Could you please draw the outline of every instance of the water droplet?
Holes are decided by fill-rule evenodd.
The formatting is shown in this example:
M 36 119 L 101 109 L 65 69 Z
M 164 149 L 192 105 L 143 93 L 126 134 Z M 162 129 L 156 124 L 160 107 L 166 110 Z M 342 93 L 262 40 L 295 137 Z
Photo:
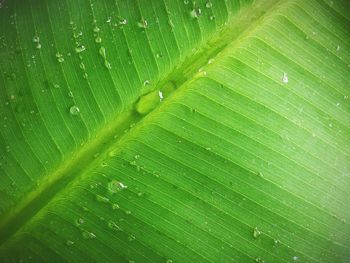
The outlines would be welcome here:
M 112 209 L 115 210 L 119 209 L 120 208 L 118 204 L 114 203 L 112 205 Z
M 78 226 L 84 223 L 85 222 L 83 218 L 78 218 L 76 221 L 76 225 L 78 225 Z
M 287 73 L 284 72 L 282 78 L 282 82 L 286 84 L 289 82 L 288 76 Z
M 340 50 L 340 46 L 338 45 L 337 44 L 336 51 L 339 51 Z
M 75 243 L 73 241 L 69 240 L 67 240 L 66 243 L 67 246 L 71 246 Z
M 101 46 L 99 50 L 99 54 L 105 59 L 106 59 L 106 51 L 105 47 Z
M 69 91 L 68 93 L 68 97 L 73 98 L 74 96 L 72 91 Z
M 212 15 L 208 18 L 211 20 L 214 20 L 215 18 L 216 17 Z
M 132 213 L 130 212 L 132 211 L 128 210 L 124 212 L 126 213 L 124 214 L 130 215 Z
M 74 115 L 78 115 L 80 111 L 80 110 L 76 105 L 72 105 L 74 106 L 71 106 L 69 110 L 70 114 Z
M 100 28 L 96 26 L 95 26 L 93 30 L 93 32 L 98 33 L 100 30 Z
M 123 184 L 123 183 L 116 180 L 112 180 L 114 181 L 109 182 L 107 186 L 107 188 L 112 194 L 115 193 L 116 193 L 122 190 L 127 188 L 127 186 Z
M 125 19 L 120 19 L 119 22 L 120 25 L 126 25 L 127 24 L 127 20 Z
M 135 155 L 134 157 L 137 161 L 140 157 L 140 155 Z
M 40 40 L 38 36 L 34 36 L 33 38 L 33 42 L 36 43 L 38 43 Z
M 80 53 L 86 50 L 86 47 L 83 45 L 81 45 L 77 47 L 76 46 L 75 51 L 76 53 Z
M 173 263 L 173 260 L 172 259 L 168 259 L 167 258 L 166 263 Z
M 198 18 L 201 14 L 202 13 L 200 8 L 197 8 L 193 9 L 190 13 L 191 17 L 194 18 Z
M 149 26 L 148 25 L 147 19 L 146 21 L 143 17 L 139 23 L 138 21 L 138 26 L 143 29 L 145 29 Z
M 82 61 L 79 65 L 79 67 L 83 70 L 87 69 L 85 67 L 85 65 Z
M 162 102 L 164 98 L 163 95 L 162 91 L 158 91 L 159 98 L 161 102 Z
M 253 231 L 253 236 L 254 238 L 258 238 L 261 234 L 261 233 L 256 226 Z
M 94 233 L 87 231 L 83 231 L 82 234 L 83 238 L 86 239 L 92 239 L 96 238 L 96 235 Z
M 120 228 L 114 221 L 108 221 L 108 226 L 110 229 L 117 230 L 117 231 L 121 229 Z
M 110 199 L 109 201 L 109 198 L 99 195 L 96 195 L 96 199 L 98 202 L 109 203 Z
M 128 238 L 129 241 L 133 241 L 137 238 L 133 235 L 129 235 Z
M 293 258 L 293 261 L 296 261 L 300 258 L 297 256 L 293 256 L 292 260 Z
M 258 263 L 264 263 L 266 262 L 259 257 L 258 257 L 254 260 Z
M 37 43 L 36 47 L 37 49 L 41 49 L 41 47 L 42 47 L 40 43 Z
M 111 65 L 106 59 L 104 62 L 104 66 L 109 70 L 111 69 Z
M 212 8 L 212 2 L 210 1 L 208 1 L 205 6 L 207 7 L 205 8 Z
M 145 80 L 143 84 L 145 86 L 149 85 L 150 83 L 150 81 L 149 80 Z
M 189 0 L 184 0 L 184 4 L 187 5 L 189 2 Z
M 96 43 L 101 43 L 102 41 L 101 37 L 96 37 L 95 40 Z

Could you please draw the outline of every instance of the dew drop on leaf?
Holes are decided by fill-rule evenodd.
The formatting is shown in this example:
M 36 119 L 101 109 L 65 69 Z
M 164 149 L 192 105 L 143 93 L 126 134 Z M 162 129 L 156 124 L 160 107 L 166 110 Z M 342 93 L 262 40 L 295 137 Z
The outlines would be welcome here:
M 75 105 L 74 105 L 70 107 L 69 111 L 71 115 L 78 115 L 80 111 L 80 109 Z
M 167 258 L 166 263 L 173 263 L 173 260 L 172 259 L 168 259 Z
M 96 199 L 98 202 L 107 203 L 109 202 L 109 198 L 99 195 L 96 195 Z
M 83 238 L 86 239 L 92 239 L 96 238 L 96 235 L 94 233 L 87 231 L 83 231 L 82 234 Z
M 123 184 L 123 183 L 116 180 L 112 180 L 114 181 L 109 182 L 107 186 L 108 191 L 113 194 L 116 193 L 117 193 L 122 190 L 126 188 L 127 188 L 127 186 Z
M 210 1 L 206 2 L 206 6 L 205 4 L 206 8 L 212 8 L 212 3 L 213 2 Z
M 111 229 L 116 230 L 120 230 L 120 227 L 113 221 L 108 221 L 108 227 Z
M 139 23 L 138 21 L 138 26 L 143 29 L 145 29 L 149 26 L 148 25 L 147 19 L 146 21 L 143 17 Z
M 120 208 L 118 204 L 114 203 L 112 205 L 112 209 L 115 210 L 119 209 Z
M 198 18 L 201 14 L 202 12 L 200 8 L 197 8 L 193 9 L 190 13 L 191 17 L 194 18 Z
M 133 241 L 137 238 L 133 235 L 129 235 L 128 238 L 129 241 Z
M 71 246 L 75 243 L 73 241 L 69 240 L 67 240 L 66 243 L 67 246 Z
M 253 231 L 253 236 L 254 238 L 258 238 L 261 234 L 261 233 L 256 226 Z
M 76 46 L 75 51 L 76 53 L 80 53 L 86 50 L 86 47 L 83 45 L 81 45 L 77 47 Z
M 95 40 L 96 43 L 101 43 L 102 41 L 101 37 L 96 37 Z
M 282 78 L 282 82 L 286 84 L 289 82 L 288 76 L 287 73 L 284 72 Z

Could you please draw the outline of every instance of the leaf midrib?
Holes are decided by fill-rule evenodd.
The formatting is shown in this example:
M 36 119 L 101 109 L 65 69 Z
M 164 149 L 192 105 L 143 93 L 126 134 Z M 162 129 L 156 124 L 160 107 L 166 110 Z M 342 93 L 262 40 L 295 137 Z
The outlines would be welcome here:
M 33 190 L 22 198 L 16 207 L 12 208 L 0 221 L 0 246 L 9 240 L 41 210 L 70 183 L 95 168 L 106 159 L 110 158 L 108 154 L 117 144 L 121 145 L 126 142 L 131 135 L 135 135 L 137 128 L 131 131 L 127 131 L 131 125 L 136 125 L 138 129 L 148 123 L 142 119 L 147 119 L 148 121 L 170 102 L 165 101 L 145 115 L 141 115 L 132 107 L 112 119 L 103 127 L 85 145 L 68 157 L 47 175 L 41 182 L 39 187 Z M 240 40 L 250 34 L 260 25 L 262 20 L 272 12 L 280 1 L 278 0 L 271 0 L 259 5 L 254 5 L 247 7 L 243 7 L 239 14 L 233 16 L 227 25 L 221 30 L 215 33 L 212 39 L 203 44 L 197 53 L 183 61 L 180 67 L 176 68 L 165 77 L 159 81 L 153 91 L 160 90 L 166 83 L 171 82 L 176 83 L 177 90 L 170 96 L 172 101 L 176 99 L 176 94 L 183 92 L 186 88 L 187 84 L 196 78 L 198 71 L 207 65 L 209 59 L 220 58 L 219 54 L 223 52 L 229 45 L 235 49 L 236 45 L 230 45 L 234 42 L 239 43 Z M 95 153 L 98 153 L 98 157 L 94 158 Z M 122 150 L 119 146 L 117 151 Z M 136 103 L 141 98 L 137 98 Z M 211 65 L 215 64 L 215 60 Z

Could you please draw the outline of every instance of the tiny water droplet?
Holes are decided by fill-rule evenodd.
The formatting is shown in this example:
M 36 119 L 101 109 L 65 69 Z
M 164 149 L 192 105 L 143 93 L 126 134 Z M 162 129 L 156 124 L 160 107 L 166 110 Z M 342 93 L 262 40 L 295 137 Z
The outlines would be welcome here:
M 212 3 L 213 2 L 210 1 L 206 2 L 206 6 L 205 4 L 206 8 L 212 8 Z
M 284 72 L 282 78 L 282 82 L 286 84 L 289 82 L 288 76 L 287 73 Z
M 95 40 L 96 43 L 101 43 L 102 41 L 101 37 L 96 37 Z
M 293 261 L 298 261 L 299 257 L 297 256 L 293 256 L 292 260 L 293 258 Z
M 150 81 L 149 80 L 145 80 L 143 84 L 145 86 L 149 85 L 150 83 Z
M 132 213 L 130 212 L 132 211 L 128 210 L 124 212 L 126 213 L 124 214 L 130 215 Z
M 162 91 L 158 91 L 159 98 L 161 102 L 162 102 L 164 98 L 163 95 Z
M 92 239 L 96 238 L 96 235 L 94 233 L 86 231 L 83 231 L 82 234 L 83 238 L 86 239 Z
M 85 67 L 85 65 L 82 61 L 79 65 L 79 67 L 83 70 L 87 69 Z
M 260 263 L 264 263 L 266 262 L 259 257 L 258 256 L 255 260 L 255 262 Z
M 93 28 L 93 32 L 98 33 L 100 30 L 100 28 L 96 26 Z
M 78 225 L 78 226 L 84 223 L 85 222 L 83 218 L 78 218 L 76 221 L 76 225 Z
M 71 246 L 75 243 L 73 241 L 69 240 L 67 240 L 66 243 L 67 246 Z
M 112 205 L 112 209 L 115 210 L 119 209 L 120 208 L 118 204 L 114 203 Z
M 120 230 L 120 227 L 113 221 L 108 221 L 108 227 L 113 230 L 118 230 L 116 231 Z
M 194 18 L 198 18 L 201 14 L 202 12 L 200 8 L 197 8 L 193 9 L 190 13 L 191 17 Z
M 33 38 L 33 42 L 36 43 L 38 43 L 40 40 L 38 36 L 34 36 Z
M 120 25 L 126 25 L 127 24 L 127 20 L 125 19 L 120 19 L 119 22 Z
M 106 51 L 105 47 L 101 46 L 99 50 L 99 54 L 105 59 L 106 59 Z
M 214 20 L 215 18 L 216 17 L 212 15 L 208 18 L 211 20 Z
M 57 59 L 59 63 L 60 63 L 64 62 L 64 58 L 62 57 L 60 57 Z
M 36 47 L 37 49 L 41 49 L 41 47 L 42 47 L 40 43 L 37 43 Z
M 256 226 L 253 231 L 253 236 L 254 238 L 258 238 L 261 234 L 261 233 Z
M 104 62 L 104 66 L 109 70 L 111 69 L 111 65 L 106 59 Z
M 74 96 L 72 91 L 69 91 L 68 93 L 68 97 L 73 98 Z
M 109 198 L 99 195 L 96 195 L 96 200 L 99 202 L 105 203 L 109 203 L 110 199 L 109 201 Z
M 340 50 L 340 46 L 338 45 L 337 44 L 336 51 L 339 51 Z
M 81 45 L 77 47 L 76 46 L 75 51 L 76 53 L 80 53 L 86 50 L 86 47 L 83 45 Z
M 74 115 L 78 115 L 80 111 L 80 110 L 76 105 L 72 105 L 74 106 L 71 106 L 69 110 L 70 114 Z
M 147 19 L 146 21 L 143 17 L 139 23 L 138 21 L 138 26 L 143 29 L 145 29 L 149 26 L 148 25 Z
M 167 258 L 166 263 L 173 263 L 173 260 L 172 259 L 168 259 Z
M 184 0 L 184 4 L 187 5 L 189 2 L 189 0 Z
M 128 238 L 129 241 L 133 241 L 137 238 L 133 235 L 129 235 Z
M 140 155 L 135 155 L 134 157 L 137 161 L 140 157 Z

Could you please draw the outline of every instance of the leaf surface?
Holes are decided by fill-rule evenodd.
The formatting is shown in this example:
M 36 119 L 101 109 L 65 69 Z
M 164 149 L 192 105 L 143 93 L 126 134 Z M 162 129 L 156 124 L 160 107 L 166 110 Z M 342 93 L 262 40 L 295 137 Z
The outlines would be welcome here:
M 96 1 L 7 1 L 0 3 L 0 250 L 0 262 L 254 262 L 347 262 L 350 258 L 350 198 L 348 194 L 350 183 L 350 118 L 349 89 L 350 29 L 348 1 L 275 1 L 271 0 L 249 1 L 177 1 L 172 0 Z

